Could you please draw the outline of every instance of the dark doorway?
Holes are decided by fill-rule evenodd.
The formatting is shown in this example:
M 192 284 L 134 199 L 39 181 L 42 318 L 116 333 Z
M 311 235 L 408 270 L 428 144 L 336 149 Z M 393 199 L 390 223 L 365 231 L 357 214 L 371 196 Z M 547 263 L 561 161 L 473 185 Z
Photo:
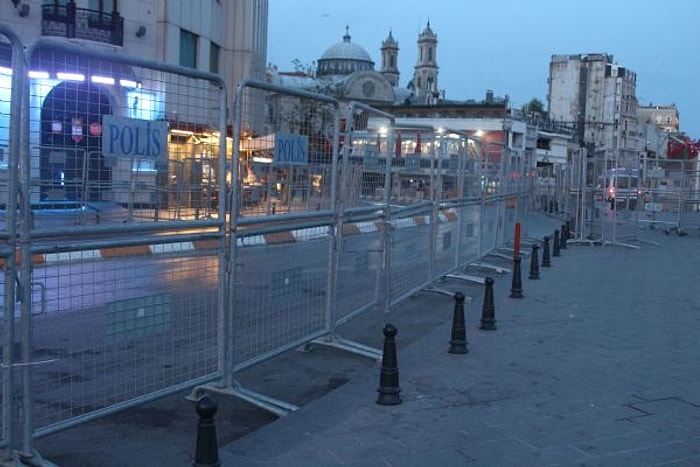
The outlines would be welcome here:
M 111 171 L 101 153 L 101 134 L 102 116 L 111 113 L 108 95 L 97 85 L 79 82 L 63 82 L 52 89 L 45 101 L 41 111 L 41 131 L 40 192 L 42 201 L 60 201 L 81 203 L 108 200 L 111 192 Z

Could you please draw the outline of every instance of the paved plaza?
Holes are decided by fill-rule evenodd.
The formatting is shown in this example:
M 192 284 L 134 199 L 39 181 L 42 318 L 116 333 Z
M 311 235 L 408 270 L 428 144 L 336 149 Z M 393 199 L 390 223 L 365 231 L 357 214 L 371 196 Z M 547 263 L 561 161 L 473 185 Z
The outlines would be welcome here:
M 448 296 L 420 292 L 385 317 L 398 328 L 397 343 L 402 404 L 390 406 L 375 404 L 381 365 L 366 369 L 344 385 L 291 414 L 221 448 L 221 461 L 224 466 L 474 466 L 603 466 L 700 465 L 700 304 L 697 298 L 697 272 L 700 261 L 700 234 L 691 228 L 684 237 L 653 229 L 644 233 L 645 242 L 628 241 L 623 245 L 569 244 L 547 269 L 540 266 L 540 280 L 528 279 L 529 258 L 523 258 L 523 299 L 510 298 L 511 275 L 496 275 L 494 298 L 497 331 L 479 330 L 483 299 L 480 287 L 451 280 L 439 285 L 449 291 L 462 291 L 473 300 L 466 314 L 469 353 L 462 355 L 448 354 L 453 300 Z M 444 322 L 416 341 L 402 347 L 402 329 L 413 325 L 402 320 L 402 311 L 416 317 L 415 308 L 426 314 L 443 314 Z

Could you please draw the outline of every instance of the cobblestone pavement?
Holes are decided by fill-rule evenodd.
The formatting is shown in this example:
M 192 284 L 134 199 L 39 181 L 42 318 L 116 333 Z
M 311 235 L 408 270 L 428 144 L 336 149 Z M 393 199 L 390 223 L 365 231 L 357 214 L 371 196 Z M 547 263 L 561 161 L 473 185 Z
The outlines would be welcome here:
M 700 465 L 700 340 L 700 309 L 694 284 L 700 234 L 691 227 L 685 236 L 669 235 L 662 229 L 648 229 L 618 245 L 569 244 L 535 280 L 528 278 L 530 257 L 522 258 L 523 299 L 509 298 L 513 275 L 471 268 L 467 274 L 495 277 L 494 295 L 497 331 L 480 331 L 484 285 L 450 279 L 436 285 L 447 292 L 461 291 L 468 297 L 466 319 L 469 354 L 448 354 L 454 302 L 450 296 L 423 291 L 397 305 L 390 313 L 370 312 L 342 326 L 342 336 L 381 349 L 382 328 L 387 321 L 396 326 L 402 404 L 391 406 L 376 405 L 381 362 L 326 347 L 313 346 L 309 352 L 292 351 L 242 372 L 239 381 L 246 387 L 302 407 L 279 419 L 240 400 L 214 395 L 220 407 L 215 417 L 222 466 L 453 466 L 470 465 L 497 466 L 589 466 Z M 47 459 L 61 466 L 192 466 L 197 420 L 193 405 L 182 393 L 38 440 L 36 449 Z M 526 230 L 539 239 L 560 225 L 560 220 L 543 216 Z M 513 267 L 508 260 L 496 256 L 486 260 L 500 267 Z
M 696 230 L 683 237 L 658 231 L 645 233 L 645 242 L 629 241 L 624 245 L 569 244 L 548 268 L 540 268 L 540 280 L 531 280 L 523 273 L 523 299 L 510 298 L 511 276 L 497 277 L 494 296 L 498 330 L 479 331 L 482 303 L 479 290 L 469 289 L 474 301 L 467 314 L 469 353 L 464 355 L 447 354 L 451 325 L 449 319 L 416 342 L 402 347 L 402 325 L 397 324 L 398 362 L 403 403 L 393 406 L 376 405 L 379 368 L 371 368 L 353 378 L 349 383 L 292 414 L 222 448 L 222 462 L 228 466 L 451 466 L 472 465 L 495 466 L 591 466 L 700 465 L 700 310 L 696 282 L 700 240 Z M 431 294 L 420 294 L 404 306 L 420 307 L 426 315 L 443 313 Z M 455 291 L 464 290 L 463 284 L 451 282 L 442 285 Z

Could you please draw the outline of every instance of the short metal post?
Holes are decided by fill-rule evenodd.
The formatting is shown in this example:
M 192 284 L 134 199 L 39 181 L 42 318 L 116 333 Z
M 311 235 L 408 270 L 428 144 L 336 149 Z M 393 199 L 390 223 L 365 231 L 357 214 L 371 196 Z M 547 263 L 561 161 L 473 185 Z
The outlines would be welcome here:
M 550 243 L 550 237 L 545 235 L 544 239 L 543 248 L 542 261 L 541 265 L 544 267 L 550 267 L 551 265 L 550 252 L 549 241 Z
M 397 329 L 391 324 L 386 324 L 383 330 L 384 340 L 382 363 L 380 377 L 380 382 L 378 390 L 379 395 L 376 401 L 377 404 L 384 405 L 396 405 L 402 402 L 400 395 L 401 389 L 399 386 L 399 375 L 395 337 L 397 333 Z
M 480 329 L 485 330 L 496 330 L 495 307 L 494 302 L 493 291 L 494 279 L 490 277 L 485 277 L 485 284 L 484 299 L 482 309 L 482 315 Z
M 198 400 L 196 406 L 196 411 L 199 418 L 197 434 L 195 458 L 193 464 L 194 467 L 220 467 L 216 429 L 214 418 L 217 410 L 217 403 L 213 398 L 206 394 Z
M 523 298 L 523 293 L 521 271 L 521 260 L 520 256 L 516 256 L 513 261 L 514 263 L 512 280 L 510 298 Z
M 461 292 L 455 292 L 454 297 L 455 302 L 452 326 L 449 353 L 456 354 L 464 354 L 468 353 L 467 342 L 464 307 L 465 295 Z
M 533 243 L 532 248 L 530 267 L 529 279 L 539 279 L 539 266 L 538 253 L 539 245 Z

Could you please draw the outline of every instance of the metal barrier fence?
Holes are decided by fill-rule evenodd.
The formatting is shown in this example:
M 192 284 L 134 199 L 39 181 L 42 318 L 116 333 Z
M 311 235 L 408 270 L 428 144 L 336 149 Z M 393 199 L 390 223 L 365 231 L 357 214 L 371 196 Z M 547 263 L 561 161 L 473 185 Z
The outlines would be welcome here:
M 226 89 L 219 76 L 145 60 L 113 54 L 62 41 L 39 39 L 17 57 L 21 66 L 13 67 L 12 114 L 21 113 L 21 127 L 10 131 L 10 165 L 1 172 L 10 187 L 5 207 L 18 203 L 18 210 L 6 209 L 3 344 L 3 433 L 4 457 L 12 458 L 21 432 L 23 457 L 34 456 L 32 439 L 221 377 L 221 325 L 225 301 L 225 206 L 215 206 L 210 199 L 225 191 L 226 129 Z M 187 205 L 180 202 L 184 193 L 175 168 L 188 159 L 194 162 Z M 12 353 L 16 333 L 20 334 L 21 352 Z M 14 228 L 20 241 L 12 245 Z M 195 170 L 209 163 L 207 171 Z
M 27 355 L 30 348 L 27 338 L 32 330 L 18 320 L 15 311 L 18 296 L 16 284 L 17 273 L 18 221 L 20 217 L 17 209 L 6 209 L 5 220 L 2 224 L 1 239 L 2 250 L 0 257 L 3 267 L 3 291 L 2 344 L 2 385 L 1 440 L 3 449 L 1 461 L 5 463 L 12 460 L 19 435 L 16 429 L 19 412 L 18 401 L 29 394 L 27 389 L 22 388 L 18 377 L 27 378 L 26 370 L 20 371 L 17 366 L 18 360 Z M 0 148 L 2 148 L 2 170 L 0 170 L 0 193 L 4 194 L 2 202 L 5 206 L 16 206 L 19 199 L 19 158 L 23 137 L 21 130 L 23 89 L 25 89 L 27 77 L 23 52 L 23 45 L 14 31 L 0 23 L 0 35 L 2 44 L 9 43 L 11 54 L 11 69 L 0 73 L 0 90 L 3 96 L 8 96 L 8 100 L 0 99 Z M 14 343 L 20 340 L 20 347 L 16 348 Z M 23 448 L 31 447 L 24 443 Z
M 249 81 L 241 83 L 233 104 L 233 145 L 226 144 L 226 88 L 218 76 L 131 57 L 109 54 L 76 44 L 42 39 L 25 50 L 9 31 L 6 35 L 13 44 L 12 102 L 0 115 L 0 144 L 6 127 L 9 162 L 0 175 L 7 187 L 6 212 L 0 255 L 4 265 L 3 304 L 3 317 L 2 444 L 4 457 L 12 457 L 22 439 L 22 456 L 33 456 L 33 439 L 184 389 L 209 390 L 235 395 L 281 415 L 297 407 L 238 386 L 235 373 L 301 345 L 319 341 L 378 359 L 381 352 L 340 338 L 340 326 L 374 308 L 387 312 L 392 305 L 512 240 L 515 222 L 526 222 L 532 185 L 518 155 L 458 132 L 423 127 L 396 128 L 392 116 L 357 102 L 343 108 L 335 98 Z
M 386 220 L 386 206 L 389 202 L 392 183 L 391 156 L 396 140 L 394 134 L 395 123 L 392 116 L 357 102 L 351 102 L 346 110 L 345 129 L 340 155 L 340 189 L 338 199 L 338 245 L 336 301 L 334 308 L 334 324 L 332 341 L 342 342 L 335 332 L 336 328 L 351 319 L 379 304 L 385 287 L 386 244 L 390 234 L 390 225 Z
M 697 213 L 700 205 L 700 172 L 697 160 L 617 158 L 613 156 L 588 154 L 583 147 L 575 155 L 566 171 L 566 177 L 569 181 L 569 196 L 570 215 L 576 235 L 576 241 L 614 245 L 636 248 L 635 242 L 648 242 L 645 231 L 660 228 L 683 235 L 686 227 L 700 226 L 700 217 Z
M 296 407 L 239 386 L 234 379 L 237 372 L 330 333 L 336 268 L 334 252 L 336 243 L 335 216 L 339 106 L 335 99 L 306 92 L 286 89 L 260 82 L 243 81 L 235 97 L 233 111 L 232 203 L 228 225 L 230 233 L 227 296 L 230 312 L 226 314 L 223 330 L 225 357 L 221 362 L 224 371 L 223 380 L 207 389 L 241 397 L 276 413 L 283 413 Z M 206 388 L 195 388 L 194 396 Z
M 700 227 L 698 213 L 700 209 L 700 164 L 698 159 L 666 159 L 662 160 L 650 159 L 644 161 L 641 175 L 642 181 L 643 212 L 639 220 L 640 227 L 657 228 L 662 228 L 669 232 L 685 234 L 689 227 Z

